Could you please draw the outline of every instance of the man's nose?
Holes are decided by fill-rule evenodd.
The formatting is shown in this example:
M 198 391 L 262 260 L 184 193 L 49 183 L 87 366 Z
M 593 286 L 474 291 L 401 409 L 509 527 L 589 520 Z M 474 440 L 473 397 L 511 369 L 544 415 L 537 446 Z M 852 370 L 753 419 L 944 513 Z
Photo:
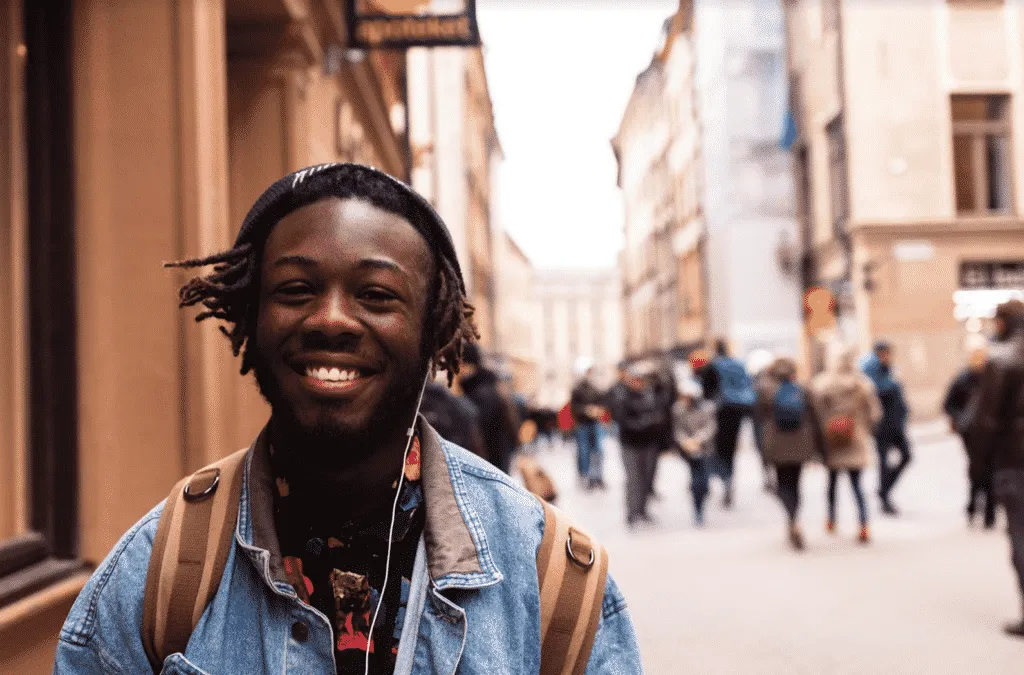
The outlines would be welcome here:
M 358 307 L 354 300 L 341 290 L 333 290 L 322 295 L 315 307 L 304 323 L 305 330 L 321 333 L 330 337 L 335 337 L 345 335 L 359 335 L 364 331 L 358 316 Z

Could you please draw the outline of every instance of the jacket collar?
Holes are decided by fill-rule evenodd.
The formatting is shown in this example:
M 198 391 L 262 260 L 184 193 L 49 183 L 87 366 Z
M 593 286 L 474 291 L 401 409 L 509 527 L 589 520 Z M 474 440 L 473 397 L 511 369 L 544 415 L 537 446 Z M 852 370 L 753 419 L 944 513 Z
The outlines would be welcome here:
M 492 557 L 483 526 L 466 485 L 461 464 L 448 443 L 420 416 L 418 421 L 421 450 L 421 477 L 425 506 L 424 538 L 429 572 L 433 585 L 439 590 L 450 588 L 476 589 L 496 584 L 504 578 Z M 261 574 L 266 558 L 269 577 L 265 581 L 279 589 L 288 586 L 273 517 L 273 480 L 270 466 L 268 429 L 264 428 L 251 447 L 247 458 L 238 519 L 236 537 Z

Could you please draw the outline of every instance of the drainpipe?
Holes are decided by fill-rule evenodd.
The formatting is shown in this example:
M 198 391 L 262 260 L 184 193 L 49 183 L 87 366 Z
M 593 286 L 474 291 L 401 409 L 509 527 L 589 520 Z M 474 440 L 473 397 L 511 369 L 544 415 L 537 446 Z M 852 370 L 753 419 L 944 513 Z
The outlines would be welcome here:
M 847 118 L 847 96 L 845 76 L 844 43 L 844 26 L 842 6 L 842 2 L 838 0 L 837 13 L 837 75 L 840 104 L 840 111 L 843 121 L 842 131 L 843 135 L 842 141 L 843 145 L 847 204 L 847 217 L 841 230 L 835 234 L 844 254 L 844 264 L 843 279 L 852 294 L 853 262 L 853 246 L 852 239 L 849 229 L 852 195 L 849 164 Z

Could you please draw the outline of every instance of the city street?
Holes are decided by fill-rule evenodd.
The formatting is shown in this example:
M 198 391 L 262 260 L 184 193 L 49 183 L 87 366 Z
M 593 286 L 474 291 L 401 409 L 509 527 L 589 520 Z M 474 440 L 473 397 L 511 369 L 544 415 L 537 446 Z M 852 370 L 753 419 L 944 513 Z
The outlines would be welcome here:
M 678 458 L 666 455 L 660 465 L 656 489 L 662 498 L 651 509 L 659 524 L 640 532 L 628 533 L 624 525 L 621 464 L 615 441 L 605 439 L 607 492 L 584 493 L 575 485 L 572 446 L 540 453 L 540 461 L 552 472 L 562 493 L 560 504 L 600 537 L 611 551 L 611 570 L 628 598 L 649 675 L 752 673 L 826 675 L 876 673 L 1006 675 L 1024 670 L 1024 642 L 1003 637 L 1001 625 L 1020 611 L 1002 521 L 996 531 L 968 530 L 963 516 L 965 462 L 958 441 L 945 434 L 941 425 L 929 424 L 914 429 L 915 460 L 895 494 L 904 516 L 896 520 L 876 517 L 875 474 L 869 471 L 865 487 L 871 498 L 873 543 L 866 547 L 855 542 L 856 527 L 852 496 L 845 480 L 840 483 L 839 533 L 833 538 L 824 533 L 825 471 L 817 466 L 809 470 L 803 482 L 803 522 L 809 545 L 804 553 L 793 553 L 783 539 L 783 509 L 761 488 L 760 462 L 748 443 L 737 464 L 738 503 L 731 513 L 721 510 L 721 486 L 714 485 L 705 530 L 697 531 L 691 524 L 686 467 Z

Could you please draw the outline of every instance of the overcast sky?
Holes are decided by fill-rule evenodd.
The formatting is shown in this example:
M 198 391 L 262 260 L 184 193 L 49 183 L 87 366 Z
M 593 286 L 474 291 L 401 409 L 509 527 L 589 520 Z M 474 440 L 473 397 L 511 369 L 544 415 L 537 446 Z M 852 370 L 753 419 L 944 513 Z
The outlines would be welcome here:
M 497 128 L 506 157 L 501 180 L 501 222 L 537 267 L 594 267 L 614 265 L 622 242 L 622 206 L 616 182 L 616 165 L 610 144 L 618 126 L 637 74 L 649 65 L 663 21 L 677 9 L 679 0 L 477 0 L 477 10 Z

